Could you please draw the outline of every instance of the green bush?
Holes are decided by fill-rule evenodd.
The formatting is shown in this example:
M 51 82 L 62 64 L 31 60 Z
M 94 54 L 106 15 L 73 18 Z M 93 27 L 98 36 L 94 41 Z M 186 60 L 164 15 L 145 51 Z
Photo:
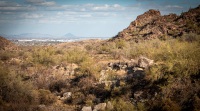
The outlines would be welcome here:
M 56 58 L 54 58 L 55 52 L 55 50 L 53 48 L 49 47 L 45 48 L 35 48 L 32 53 L 32 61 L 37 64 L 38 63 L 44 65 L 48 65 L 46 66 L 50 65 L 55 64 Z
M 72 48 L 74 49 L 70 49 L 66 51 L 65 56 L 66 61 L 70 63 L 74 63 L 79 64 L 87 59 L 88 59 L 89 55 L 82 49 L 78 48 Z

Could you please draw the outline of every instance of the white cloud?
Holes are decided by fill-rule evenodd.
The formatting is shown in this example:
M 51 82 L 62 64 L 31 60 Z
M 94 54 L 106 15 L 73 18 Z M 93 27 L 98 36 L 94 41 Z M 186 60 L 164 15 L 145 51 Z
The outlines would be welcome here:
M 174 5 L 167 5 L 166 8 L 171 8 L 182 9 L 183 7 L 182 6 Z
M 96 5 L 93 7 L 92 8 L 93 11 L 110 11 L 108 10 L 112 11 L 117 11 L 126 9 L 118 4 L 110 5 L 106 4 L 104 5 Z
M 108 9 L 110 6 L 106 4 L 101 6 L 96 6 L 91 9 L 95 10 L 108 10 Z
M 40 0 L 26 0 L 26 3 L 28 3 L 32 5 L 43 6 L 52 6 L 56 5 L 56 2 L 52 1 Z
M 5 7 L 16 6 L 20 6 L 20 5 L 14 2 L 4 1 L 0 1 L 0 7 Z
M 29 7 L 31 6 L 26 7 L 22 6 L 15 6 L 11 7 L 13 6 L 10 6 L 6 7 L 0 7 L 0 11 L 29 11 L 36 10 L 36 8 L 34 7 Z
M 122 7 L 118 4 L 114 4 L 113 7 L 115 8 L 119 8 Z
M 79 15 L 79 17 L 88 18 L 93 16 L 90 14 L 81 14 L 83 15 Z
M 81 5 L 58 5 L 50 7 L 47 7 L 46 10 L 51 10 L 56 11 L 60 10 L 58 11 L 75 11 L 80 12 L 78 11 L 85 12 L 91 11 L 93 12 L 98 11 L 98 12 L 102 11 L 106 12 L 104 11 L 120 11 L 125 10 L 126 7 L 121 6 L 118 4 L 111 5 L 105 4 L 101 5 L 91 4 L 83 4 Z
M 49 1 L 51 2 L 44 2 L 39 5 L 48 6 L 52 6 L 57 4 L 53 1 Z
M 29 19 L 36 19 L 44 17 L 43 16 L 43 14 L 38 14 L 32 13 L 34 14 L 27 13 L 25 13 L 21 15 L 22 18 Z
M 12 12 L 19 11 L 27 11 L 34 10 L 37 9 L 33 7 L 26 5 L 28 6 L 24 6 L 20 4 L 14 2 L 4 1 L 0 1 L 0 12 L 5 12 L 9 11 L 7 12 L 14 11 Z

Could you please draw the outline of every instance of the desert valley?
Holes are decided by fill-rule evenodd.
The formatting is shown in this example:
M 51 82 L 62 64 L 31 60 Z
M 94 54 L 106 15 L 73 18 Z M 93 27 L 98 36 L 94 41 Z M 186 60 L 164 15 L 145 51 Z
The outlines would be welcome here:
M 178 15 L 174 14 L 165 15 L 161 15 L 160 11 L 152 9 L 139 16 L 125 29 L 120 32 L 114 37 L 105 40 L 97 39 L 92 39 L 70 42 L 58 42 L 51 44 L 37 45 L 16 44 L 3 37 L 0 37 L 0 110 L 3 111 L 199 111 L 200 109 L 200 5 Z

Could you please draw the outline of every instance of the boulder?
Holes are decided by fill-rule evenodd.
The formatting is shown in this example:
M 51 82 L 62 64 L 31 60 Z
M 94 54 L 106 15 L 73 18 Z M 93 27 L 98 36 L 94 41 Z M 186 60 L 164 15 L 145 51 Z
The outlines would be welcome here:
M 106 107 L 107 110 L 112 110 L 114 108 L 111 102 L 109 101 L 108 100 Z
M 72 95 L 72 93 L 70 92 L 65 92 L 63 95 L 64 98 L 67 99 L 71 97 Z
M 148 67 L 154 64 L 154 60 L 149 59 L 143 56 L 141 56 L 140 58 L 139 56 L 138 62 L 138 66 L 142 68 L 146 68 L 144 69 L 148 68 L 150 68 Z
M 92 107 L 90 106 L 84 106 L 81 111 L 92 111 Z
M 106 108 L 106 103 L 100 103 L 94 106 L 94 110 L 92 111 L 104 111 Z

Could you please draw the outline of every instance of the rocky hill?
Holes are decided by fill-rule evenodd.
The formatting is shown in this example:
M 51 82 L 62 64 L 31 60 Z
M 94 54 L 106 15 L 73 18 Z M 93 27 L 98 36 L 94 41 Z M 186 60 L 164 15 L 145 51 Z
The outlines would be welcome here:
M 0 36 L 0 50 L 5 50 L 14 48 L 14 44 L 8 40 Z
M 143 14 L 138 16 L 135 21 L 131 22 L 131 23 L 127 28 L 120 32 L 112 39 L 117 39 L 122 38 L 126 40 L 134 40 L 136 41 L 140 39 L 149 39 L 158 38 L 162 39 L 168 37 L 173 37 L 175 38 L 182 35 L 186 33 L 195 33 L 200 34 L 200 4 L 197 8 L 191 9 L 187 12 L 182 13 L 180 16 L 175 14 L 171 14 L 162 16 L 160 12 L 161 11 L 151 9 Z

